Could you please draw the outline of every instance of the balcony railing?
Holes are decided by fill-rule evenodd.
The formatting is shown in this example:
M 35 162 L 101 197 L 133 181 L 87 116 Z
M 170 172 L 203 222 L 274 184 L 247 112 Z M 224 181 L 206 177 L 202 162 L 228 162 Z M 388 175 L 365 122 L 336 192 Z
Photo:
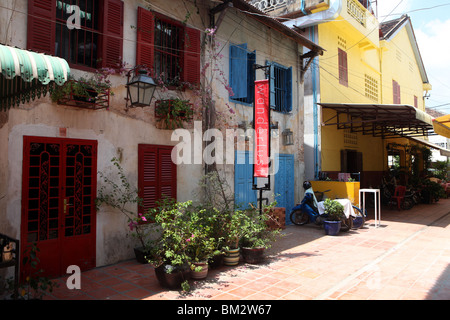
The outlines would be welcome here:
M 287 5 L 288 0 L 253 0 L 255 1 L 251 1 L 251 4 L 260 10 L 266 13 L 280 8 Z
M 358 1 L 354 0 L 347 0 L 347 11 L 350 16 L 351 16 L 365 27 L 366 27 L 366 11 L 365 9 Z

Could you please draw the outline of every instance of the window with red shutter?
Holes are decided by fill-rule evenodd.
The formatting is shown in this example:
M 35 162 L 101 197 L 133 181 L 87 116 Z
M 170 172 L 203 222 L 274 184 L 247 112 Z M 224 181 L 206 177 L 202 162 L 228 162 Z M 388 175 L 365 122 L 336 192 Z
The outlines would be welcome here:
M 54 54 L 55 34 L 55 23 L 54 23 L 56 15 L 56 0 L 29 0 L 28 3 L 27 42 L 27 49 L 48 54 Z
M 339 80 L 340 84 L 347 86 L 348 86 L 348 76 L 347 57 L 347 52 L 339 48 L 338 49 L 338 53 L 339 73 Z
M 200 31 L 187 27 L 181 23 L 158 13 L 139 7 L 138 12 L 137 40 L 136 59 L 136 65 L 146 65 L 152 67 L 156 76 L 169 85 L 178 85 L 182 82 L 188 82 L 192 84 L 198 84 L 200 81 Z
M 396 104 L 401 104 L 400 87 L 400 86 L 394 79 L 393 82 L 393 103 Z
M 61 57 L 68 61 L 70 65 L 90 68 L 109 67 L 116 67 L 121 60 L 123 45 L 123 0 L 28 0 L 28 24 L 27 45 L 28 49 Z M 80 15 L 80 27 L 68 26 L 67 21 L 71 22 L 78 11 Z M 77 6 L 79 11 L 72 9 L 73 4 Z
M 139 208 L 139 212 L 144 212 L 151 208 L 156 207 L 158 201 L 166 197 L 176 199 L 177 197 L 177 169 L 171 158 L 172 146 L 151 145 L 145 144 L 138 144 L 138 183 L 139 195 L 143 200 L 143 207 Z
M 144 65 L 148 67 L 153 68 L 154 64 L 154 52 L 153 48 L 154 44 L 154 16 L 152 12 L 141 7 L 138 7 L 137 38 L 136 57 L 137 65 Z

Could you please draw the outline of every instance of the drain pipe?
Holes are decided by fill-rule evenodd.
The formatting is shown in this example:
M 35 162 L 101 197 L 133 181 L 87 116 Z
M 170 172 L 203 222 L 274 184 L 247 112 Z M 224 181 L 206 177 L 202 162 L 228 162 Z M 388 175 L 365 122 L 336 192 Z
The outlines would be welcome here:
M 314 176 L 316 180 L 319 178 L 319 167 L 320 163 L 319 158 L 319 136 L 318 138 L 319 131 L 318 122 L 317 87 L 317 75 L 316 73 L 317 67 L 313 60 L 313 63 L 311 64 L 312 84 L 313 106 L 313 114 L 314 122 L 313 120 L 314 132 Z M 316 44 L 315 26 L 311 26 L 309 29 L 310 40 Z

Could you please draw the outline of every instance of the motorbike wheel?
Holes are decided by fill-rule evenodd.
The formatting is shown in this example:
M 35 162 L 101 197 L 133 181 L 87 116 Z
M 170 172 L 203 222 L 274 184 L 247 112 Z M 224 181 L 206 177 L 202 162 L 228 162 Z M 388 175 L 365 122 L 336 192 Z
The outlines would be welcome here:
M 355 206 L 352 206 L 352 207 L 354 211 L 359 217 L 361 219 L 362 217 L 362 222 L 357 222 L 358 227 L 355 227 L 355 229 L 360 228 L 359 224 L 360 225 L 364 227 L 366 214 L 363 214 L 363 210 Z M 352 229 L 354 226 L 354 222 L 356 218 L 357 217 L 352 217 Z
M 351 216 L 348 218 L 342 218 L 341 221 L 341 227 L 340 231 L 347 232 L 352 228 L 353 224 L 353 217 Z
M 298 225 L 302 225 L 306 224 L 309 220 L 308 214 L 304 212 L 300 209 L 296 209 L 298 210 L 294 210 L 290 215 L 290 219 L 293 224 Z

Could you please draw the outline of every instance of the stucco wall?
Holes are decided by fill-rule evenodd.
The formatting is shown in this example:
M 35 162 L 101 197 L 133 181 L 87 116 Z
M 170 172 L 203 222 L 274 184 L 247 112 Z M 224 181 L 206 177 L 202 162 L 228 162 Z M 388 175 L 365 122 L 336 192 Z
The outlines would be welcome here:
M 154 106 L 125 110 L 125 86 L 126 78 L 122 76 L 112 76 L 114 96 L 112 96 L 109 110 L 89 110 L 53 104 L 48 96 L 6 111 L 0 115 L 0 188 L 0 231 L 20 239 L 23 145 L 23 136 L 61 137 L 94 140 L 98 141 L 98 151 L 97 170 L 108 174 L 113 168 L 110 160 L 114 157 L 120 157 L 122 166 L 131 184 L 137 187 L 138 144 L 176 145 L 179 141 L 171 141 L 172 130 L 160 130 L 155 127 Z M 281 132 L 286 128 L 290 128 L 294 133 L 295 146 L 284 146 L 280 143 L 280 153 L 288 153 L 295 154 L 295 200 L 299 201 L 304 172 L 303 141 L 303 87 L 300 83 L 298 70 L 299 58 L 302 48 L 289 39 L 234 10 L 229 9 L 218 31 L 217 40 L 221 42 L 222 56 L 219 66 L 228 79 L 229 43 L 248 43 L 249 49 L 257 51 L 257 63 L 264 64 L 266 60 L 272 60 L 284 65 L 293 67 L 293 112 L 289 115 L 272 112 L 273 120 L 279 123 L 279 136 L 274 135 L 273 139 L 281 139 Z M 180 21 L 186 20 L 188 25 L 203 31 L 208 27 L 209 21 L 205 4 L 198 5 L 199 16 L 193 2 L 179 1 L 179 5 L 174 5 L 174 1 L 125 1 L 124 14 L 124 60 L 130 67 L 135 65 L 136 17 L 136 8 L 138 4 L 160 12 Z M 132 257 L 135 240 L 130 237 L 125 217 L 119 212 L 102 205 L 97 213 L 96 248 L 97 255 L 96 259 L 97 267 Z M 198 182 L 204 171 L 202 164 L 180 164 L 177 168 L 177 193 L 179 202 L 195 198 Z M 0 29 L 0 39 L 8 39 L 7 43 L 26 49 L 26 24 L 23 23 L 27 7 L 25 0 L 15 2 L 18 11 L 14 13 L 10 29 Z M 219 111 L 228 110 L 228 105 L 237 113 L 233 117 L 234 125 L 243 120 L 251 121 L 253 108 L 229 102 L 228 93 L 220 81 L 215 81 L 212 86 L 215 93 L 214 100 Z M 223 167 L 230 185 L 234 186 L 234 166 L 230 164 Z M 157 90 L 155 99 L 173 96 L 178 93 L 172 91 Z M 194 92 L 187 90 L 182 93 L 184 98 L 194 99 Z M 72 74 L 76 77 L 82 76 L 84 72 L 72 68 Z M 12 16 L 0 10 L 2 21 Z M 193 134 L 194 124 L 188 124 L 187 129 Z M 190 15 L 186 15 L 186 10 L 191 11 Z M 5 6 L 13 6 L 12 1 Z M 98 188 L 102 182 L 98 179 Z

